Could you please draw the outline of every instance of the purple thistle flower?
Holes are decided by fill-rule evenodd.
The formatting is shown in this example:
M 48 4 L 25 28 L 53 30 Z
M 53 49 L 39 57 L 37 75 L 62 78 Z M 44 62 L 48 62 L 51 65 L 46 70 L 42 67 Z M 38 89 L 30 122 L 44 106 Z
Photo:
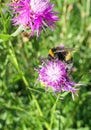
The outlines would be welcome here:
M 52 31 L 55 25 L 55 22 L 59 20 L 59 19 L 57 15 L 58 13 L 53 11 L 54 5 L 55 4 L 51 4 L 50 1 L 51 0 L 18 0 L 18 2 L 13 2 L 10 4 L 11 8 L 12 9 L 15 16 L 12 20 L 13 20 L 14 25 L 18 25 L 22 26 L 27 29 L 29 29 L 30 27 L 31 31 L 31 37 L 32 35 L 33 37 L 35 30 L 37 34 L 37 38 L 39 36 L 42 30 L 46 31 L 45 27 L 46 28 L 50 28 Z
M 77 94 L 76 92 L 78 89 L 72 87 L 74 86 L 78 86 L 78 84 L 77 84 L 73 81 L 70 79 L 69 75 L 66 70 L 66 66 L 65 63 L 62 62 L 58 60 L 59 61 L 48 61 L 46 64 L 45 61 L 43 62 L 41 67 L 40 67 L 38 71 L 39 75 L 38 80 L 39 80 L 46 85 L 46 88 L 50 88 L 51 87 L 54 92 L 58 92 L 65 91 L 72 92 L 72 97 L 74 100 L 74 94 L 78 95 Z

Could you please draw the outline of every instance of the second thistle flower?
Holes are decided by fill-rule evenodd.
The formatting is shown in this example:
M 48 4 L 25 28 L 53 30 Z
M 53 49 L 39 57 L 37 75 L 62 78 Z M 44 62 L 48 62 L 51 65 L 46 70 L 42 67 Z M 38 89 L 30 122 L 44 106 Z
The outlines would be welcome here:
M 59 20 L 58 16 L 57 15 L 58 13 L 54 11 L 53 10 L 54 6 L 55 5 L 50 3 L 50 0 L 19 0 L 16 2 L 12 2 L 11 5 L 11 9 L 13 10 L 15 17 L 12 19 L 15 26 L 16 25 L 22 26 L 26 29 L 30 29 L 29 28 L 31 29 L 31 34 L 33 37 L 35 30 L 37 34 L 37 36 L 38 38 L 42 30 L 46 31 L 46 28 L 50 28 L 52 31 L 55 25 L 55 22 Z
M 56 60 L 58 61 L 51 61 L 45 62 L 45 60 L 39 69 L 38 72 L 39 75 L 38 80 L 45 84 L 47 88 L 53 88 L 51 89 L 55 92 L 59 92 L 64 91 L 72 92 L 73 100 L 74 98 L 74 94 L 78 94 L 75 92 L 79 89 L 73 88 L 74 85 L 75 87 L 79 85 L 77 84 L 73 81 L 71 80 L 69 75 L 66 70 L 66 66 L 65 63 L 61 62 L 63 61 Z

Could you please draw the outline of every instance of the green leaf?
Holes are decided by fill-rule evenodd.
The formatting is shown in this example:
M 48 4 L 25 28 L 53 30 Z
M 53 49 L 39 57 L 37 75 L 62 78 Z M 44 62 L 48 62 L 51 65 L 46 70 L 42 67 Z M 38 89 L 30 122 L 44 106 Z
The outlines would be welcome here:
M 0 42 L 6 41 L 10 39 L 11 37 L 11 35 L 7 34 L 0 34 Z
M 65 93 L 61 94 L 62 97 L 66 97 L 64 96 L 68 95 L 69 92 L 64 92 Z

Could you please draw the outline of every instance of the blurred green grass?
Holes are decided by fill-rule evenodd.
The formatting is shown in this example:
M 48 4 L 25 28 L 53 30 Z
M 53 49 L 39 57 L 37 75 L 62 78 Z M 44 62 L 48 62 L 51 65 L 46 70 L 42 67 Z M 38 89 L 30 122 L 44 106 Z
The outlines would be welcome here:
M 11 20 L 12 14 L 8 7 L 4 1 L 0 0 L 0 59 L 0 130 L 90 130 L 91 128 L 91 0 L 61 0 L 51 1 L 56 4 L 54 9 L 59 12 L 60 21 L 58 22 L 56 27 L 54 31 L 47 30 L 48 34 L 42 32 L 38 40 L 34 37 L 29 39 L 22 34 L 21 34 L 14 38 L 11 38 L 10 35 L 18 28 L 13 26 Z M 63 44 L 67 47 L 78 48 L 73 54 L 74 62 L 74 67 L 75 65 L 74 71 L 72 75 L 75 82 L 86 84 L 83 86 L 81 86 L 79 92 L 78 91 L 79 96 L 75 98 L 75 102 L 71 98 L 71 94 L 66 95 L 63 100 L 59 100 L 51 93 L 45 92 L 45 88 L 39 83 L 35 86 L 34 85 L 38 76 L 34 68 L 38 67 L 40 63 L 40 57 L 42 56 L 47 57 L 48 50 L 52 47 Z

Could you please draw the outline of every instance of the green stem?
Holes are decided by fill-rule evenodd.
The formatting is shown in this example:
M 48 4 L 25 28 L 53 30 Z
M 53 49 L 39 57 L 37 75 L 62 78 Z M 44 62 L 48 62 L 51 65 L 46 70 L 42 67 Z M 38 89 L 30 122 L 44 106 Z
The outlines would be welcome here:
M 67 12 L 67 0 L 64 0 L 63 13 L 63 26 L 62 30 L 63 34 L 63 38 L 64 38 L 67 32 L 67 22 L 66 18 Z
M 90 14 L 90 7 L 91 1 L 89 0 L 87 0 L 87 6 L 86 4 L 87 8 L 86 6 L 86 13 L 88 17 Z
M 60 95 L 60 93 L 57 97 L 57 98 L 51 110 L 51 114 L 50 125 L 51 130 L 52 128 L 53 122 L 55 109 L 56 109 L 56 105 L 59 99 Z
M 19 26 L 19 28 L 13 33 L 10 35 L 14 37 L 20 34 L 24 29 L 24 27 L 23 26 Z
M 9 52 L 15 66 L 19 74 L 21 74 L 22 72 L 20 69 L 19 64 L 18 66 L 18 62 L 15 55 L 13 47 L 10 41 L 9 40 L 10 49 L 9 47 Z M 27 80 L 24 75 L 25 74 L 22 74 L 22 79 L 24 83 L 28 90 L 30 90 L 29 87 L 30 89 L 29 84 Z M 31 93 L 32 96 L 36 103 L 36 105 L 38 108 L 40 114 L 42 117 L 42 113 L 39 106 L 38 107 L 38 102 L 36 100 L 35 96 Z
M 9 41 L 9 48 L 8 48 L 10 55 L 17 70 L 19 74 L 22 74 L 22 79 L 26 87 L 27 91 L 29 91 L 31 95 L 35 102 L 35 104 L 39 112 L 39 115 L 43 117 L 43 114 L 41 109 L 38 103 L 34 94 L 30 91 L 30 87 L 28 82 L 26 78 L 20 69 L 17 59 L 15 55 L 15 54 L 11 41 Z M 46 126 L 47 130 L 51 130 L 48 123 L 46 122 L 44 122 L 45 126 Z

